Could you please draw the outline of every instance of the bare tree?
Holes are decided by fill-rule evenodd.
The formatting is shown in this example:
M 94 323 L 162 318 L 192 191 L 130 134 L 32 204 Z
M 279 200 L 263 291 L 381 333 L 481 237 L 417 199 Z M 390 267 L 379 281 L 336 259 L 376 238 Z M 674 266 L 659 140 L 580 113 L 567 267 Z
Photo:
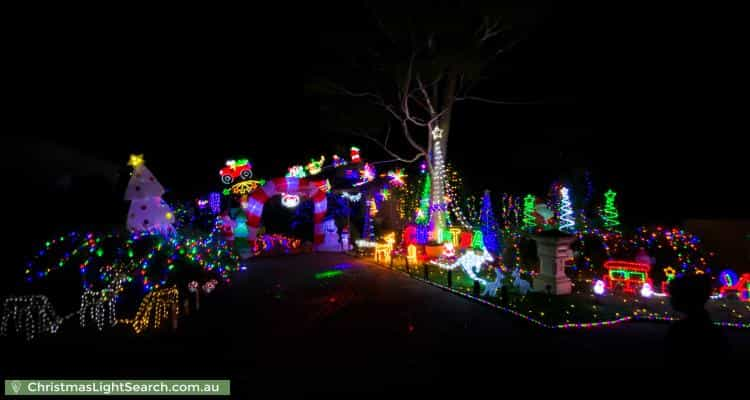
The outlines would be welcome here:
M 509 16 L 514 14 L 510 10 L 497 7 L 470 6 L 462 3 L 441 6 L 417 1 L 391 6 L 367 4 L 365 8 L 377 33 L 361 43 L 362 52 L 352 59 L 353 69 L 363 73 L 367 78 L 351 84 L 360 86 L 359 90 L 349 85 L 331 80 L 326 81 L 329 88 L 350 98 L 364 100 L 384 111 L 388 117 L 382 129 L 352 129 L 354 133 L 371 141 L 397 160 L 409 163 L 425 158 L 432 177 L 431 219 L 434 223 L 431 237 L 441 242 L 440 232 L 445 226 L 444 168 L 451 131 L 451 121 L 455 104 L 461 101 L 481 101 L 507 105 L 514 102 L 472 96 L 472 92 L 482 80 L 482 70 L 518 43 L 522 37 L 512 29 Z M 394 140 L 393 136 L 400 136 L 402 140 Z

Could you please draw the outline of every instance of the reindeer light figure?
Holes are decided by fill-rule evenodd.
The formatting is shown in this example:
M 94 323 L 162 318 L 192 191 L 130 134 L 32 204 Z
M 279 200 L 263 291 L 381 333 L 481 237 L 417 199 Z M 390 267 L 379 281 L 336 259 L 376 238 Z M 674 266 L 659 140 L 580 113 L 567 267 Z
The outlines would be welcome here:
M 513 286 L 516 287 L 521 295 L 525 295 L 531 290 L 531 286 L 529 282 L 520 278 L 520 269 L 516 268 L 512 273 L 513 282 Z
M 494 282 L 491 282 L 486 285 L 484 291 L 482 292 L 482 296 L 488 295 L 492 297 L 496 296 L 498 289 L 503 286 L 502 282 L 505 278 L 505 276 L 500 268 L 495 268 L 496 274 L 496 278 Z
M 58 317 L 48 298 L 43 295 L 26 295 L 28 296 L 9 297 L 4 300 L 3 305 L 3 313 L 0 322 L 0 336 L 6 336 L 8 332 L 8 323 L 12 320 L 15 326 L 16 335 L 24 334 L 27 341 L 31 341 L 36 336 L 41 333 L 55 333 L 63 321 L 63 318 Z
M 81 305 L 79 311 L 79 319 L 81 328 L 85 328 L 87 323 L 96 321 L 97 330 L 102 331 L 106 322 L 108 327 L 116 325 L 116 304 L 119 294 L 122 290 L 122 284 L 127 278 L 126 274 L 121 273 L 114 276 L 114 279 L 107 288 L 97 291 L 86 288 L 82 294 L 81 299 Z
M 386 264 L 389 264 L 390 262 L 393 249 L 393 245 L 395 242 L 395 233 L 393 232 L 389 234 L 384 236 L 385 244 L 380 243 L 376 244 L 375 249 L 375 261 L 376 263 L 381 261 Z

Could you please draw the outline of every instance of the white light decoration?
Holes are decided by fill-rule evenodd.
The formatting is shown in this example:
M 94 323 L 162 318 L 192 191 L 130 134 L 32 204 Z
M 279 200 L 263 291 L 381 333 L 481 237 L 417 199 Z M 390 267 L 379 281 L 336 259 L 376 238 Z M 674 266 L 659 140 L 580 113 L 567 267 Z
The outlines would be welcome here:
M 476 274 L 486 262 L 491 262 L 493 259 L 492 255 L 488 253 L 486 249 L 484 249 L 481 255 L 477 254 L 474 250 L 469 249 L 454 262 L 450 264 L 445 264 L 437 262 L 435 263 L 442 268 L 452 270 L 459 266 L 461 266 L 465 273 L 474 280 L 481 282 L 482 284 L 486 284 L 486 280 L 479 278 Z
M 377 242 L 373 241 L 369 241 L 364 239 L 356 239 L 355 242 L 356 246 L 360 248 L 374 248 L 377 246 Z
M 650 284 L 645 282 L 640 291 L 641 296 L 645 297 L 646 298 L 650 298 L 653 294 L 653 290 Z
M 569 189 L 566 187 L 562 187 L 560 190 L 561 197 L 560 204 L 560 219 L 559 230 L 564 231 L 570 231 L 574 230 L 575 226 L 575 222 L 573 218 L 573 213 L 571 205 L 571 201 L 569 195 Z
M 430 211 L 431 211 L 431 217 L 430 219 L 434 226 L 432 231 L 433 235 L 433 239 L 439 243 L 443 240 L 440 234 L 443 228 L 444 223 L 444 219 L 441 213 L 446 212 L 445 193 L 445 161 L 443 157 L 441 142 L 443 131 L 438 125 L 432 130 L 433 146 L 433 151 L 432 160 L 433 166 L 432 191 Z
M 119 294 L 122 290 L 122 283 L 126 281 L 127 275 L 123 273 L 119 273 L 114 276 L 113 281 L 104 289 L 96 291 L 87 289 L 84 290 L 81 296 L 81 305 L 78 313 L 81 328 L 85 328 L 88 322 L 95 322 L 98 330 L 102 331 L 106 323 L 107 328 L 116 325 L 116 304 Z
M 362 193 L 360 192 L 353 195 L 352 194 L 347 192 L 343 192 L 341 195 L 343 198 L 348 200 L 349 201 L 354 202 L 358 202 L 360 201 L 362 197 Z
M 603 295 L 605 292 L 605 285 L 603 281 L 601 280 L 597 280 L 594 285 L 593 290 L 596 295 Z
M 300 198 L 298 195 L 282 194 L 281 201 L 282 205 L 288 208 L 294 208 L 298 206 L 300 202 Z
M 6 336 L 8 332 L 8 324 L 12 320 L 15 326 L 16 335 L 24 334 L 26 340 L 30 341 L 41 334 L 48 333 L 55 333 L 65 318 L 58 317 L 48 298 L 43 295 L 26 295 L 28 296 L 9 297 L 4 299 L 2 318 L 0 322 L 0 336 Z

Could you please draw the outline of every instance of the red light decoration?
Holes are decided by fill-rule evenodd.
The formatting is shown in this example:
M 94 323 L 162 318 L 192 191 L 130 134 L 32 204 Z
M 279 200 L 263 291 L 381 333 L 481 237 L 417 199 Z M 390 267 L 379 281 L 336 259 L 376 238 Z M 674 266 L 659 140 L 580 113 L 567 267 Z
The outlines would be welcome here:
M 650 268 L 650 264 L 629 261 L 613 260 L 606 261 L 603 267 L 609 271 L 603 278 L 608 290 L 612 291 L 620 285 L 625 293 L 636 293 L 636 290 L 641 288 L 646 283 L 652 286 L 652 282 L 648 275 Z

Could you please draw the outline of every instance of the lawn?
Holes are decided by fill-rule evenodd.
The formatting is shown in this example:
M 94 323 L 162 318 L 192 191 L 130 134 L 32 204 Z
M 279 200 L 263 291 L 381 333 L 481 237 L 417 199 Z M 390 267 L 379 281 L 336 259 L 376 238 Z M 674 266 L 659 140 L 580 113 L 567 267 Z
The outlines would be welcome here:
M 510 277 L 506 274 L 505 284 L 509 286 L 507 303 L 503 304 L 499 295 L 495 296 L 480 296 L 482 299 L 509 309 L 549 325 L 588 323 L 610 321 L 630 316 L 652 318 L 677 318 L 681 315 L 673 310 L 667 297 L 656 297 L 646 298 L 639 296 L 623 294 L 607 294 L 599 296 L 593 294 L 591 280 L 573 280 L 574 293 L 566 296 L 556 296 L 538 292 L 530 292 L 524 296 L 512 287 Z M 734 299 L 716 299 L 708 301 L 707 308 L 714 321 L 747 323 L 750 318 L 750 304 Z M 426 265 L 430 282 L 443 286 L 448 286 L 448 271 L 433 264 L 421 264 L 417 266 L 410 265 L 409 274 L 417 278 L 424 279 L 424 269 Z M 471 295 L 473 291 L 473 281 L 461 268 L 452 271 L 452 289 Z M 383 266 L 406 273 L 407 269 L 404 260 L 396 258 L 391 265 Z M 494 281 L 496 272 L 484 270 L 478 276 L 488 281 Z

